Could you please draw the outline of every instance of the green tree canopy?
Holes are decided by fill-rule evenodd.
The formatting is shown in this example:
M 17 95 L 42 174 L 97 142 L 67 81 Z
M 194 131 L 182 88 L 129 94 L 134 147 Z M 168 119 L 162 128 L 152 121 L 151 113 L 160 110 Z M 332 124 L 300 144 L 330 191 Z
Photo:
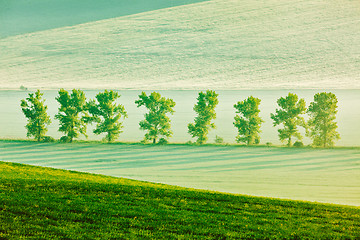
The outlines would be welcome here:
M 148 131 L 147 132 L 144 139 L 145 141 L 152 140 L 155 144 L 158 137 L 162 136 L 166 138 L 172 136 L 172 132 L 170 128 L 171 126 L 169 117 L 165 114 L 174 114 L 174 109 L 175 103 L 172 99 L 163 97 L 157 92 L 152 92 L 148 97 L 144 91 L 139 97 L 139 100 L 136 100 L 135 103 L 137 107 L 144 106 L 150 111 L 145 114 L 145 119 L 139 122 L 141 131 L 142 130 Z
M 233 106 L 237 111 L 235 112 L 241 114 L 234 117 L 235 122 L 233 124 L 238 130 L 238 135 L 236 138 L 236 142 L 244 142 L 248 145 L 255 144 L 259 144 L 260 140 L 260 136 L 259 135 L 260 131 L 261 123 L 264 122 L 259 116 L 259 111 L 260 113 L 259 107 L 261 100 L 250 95 L 246 100 L 237 103 Z
M 92 131 L 98 135 L 102 133 L 108 133 L 104 138 L 106 141 L 111 142 L 117 139 L 123 127 L 120 121 L 121 117 L 126 118 L 127 116 L 124 106 L 115 102 L 120 96 L 117 92 L 105 90 L 103 93 L 98 93 L 96 96 L 96 100 L 90 100 L 87 105 L 87 109 L 91 115 L 91 121 L 97 123 L 96 128 Z
M 59 102 L 60 106 L 58 109 L 58 114 L 55 115 L 55 119 L 58 119 L 60 123 L 59 131 L 64 133 L 67 135 L 63 137 L 62 136 L 62 140 L 72 142 L 73 138 L 77 138 L 81 134 L 87 137 L 86 132 L 86 126 L 88 117 L 85 111 L 86 109 L 86 98 L 84 92 L 80 90 L 73 89 L 70 95 L 65 89 L 59 89 L 59 96 L 55 98 Z
M 300 140 L 303 138 L 298 130 L 298 126 L 303 126 L 306 130 L 306 123 L 303 117 L 299 115 L 306 113 L 306 105 L 304 99 L 299 99 L 297 95 L 290 92 L 287 97 L 283 98 L 283 97 L 277 100 L 278 106 L 281 108 L 276 109 L 276 113 L 270 115 L 274 122 L 273 125 L 275 126 L 283 124 L 283 129 L 278 129 L 279 137 L 281 141 L 287 140 L 288 141 L 287 145 L 290 147 L 292 144 L 292 138 L 295 137 Z
M 33 136 L 37 141 L 41 141 L 45 135 L 47 131 L 47 127 L 51 122 L 49 115 L 47 113 L 47 107 L 44 103 L 46 101 L 42 99 L 43 93 L 41 93 L 39 89 L 34 93 L 29 93 L 29 97 L 25 99 L 21 100 L 21 105 L 22 111 L 28 120 L 26 127 L 27 131 L 27 137 Z
M 334 141 L 340 139 L 340 135 L 336 130 L 338 126 L 336 122 L 335 122 L 337 110 L 337 105 L 338 101 L 335 95 L 336 94 L 323 92 L 314 95 L 314 102 L 311 102 L 307 112 L 308 112 L 310 118 L 308 122 L 309 127 L 309 131 L 308 135 L 313 139 L 313 145 L 317 146 L 330 147 L 334 145 Z
M 198 101 L 193 108 L 197 115 L 195 118 L 194 123 L 188 123 L 188 133 L 193 137 L 197 137 L 197 143 L 202 144 L 206 142 L 208 133 L 210 128 L 216 128 L 215 124 L 210 121 L 216 118 L 216 114 L 215 109 L 218 103 L 218 95 L 215 91 L 207 90 L 206 93 L 200 91 L 197 99 Z

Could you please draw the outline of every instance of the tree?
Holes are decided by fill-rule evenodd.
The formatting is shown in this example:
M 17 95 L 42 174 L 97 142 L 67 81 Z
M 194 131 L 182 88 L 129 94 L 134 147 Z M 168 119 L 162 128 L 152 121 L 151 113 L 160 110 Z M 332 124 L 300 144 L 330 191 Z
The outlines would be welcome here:
M 194 123 L 188 123 L 188 133 L 193 137 L 197 137 L 197 143 L 202 144 L 206 142 L 208 133 L 210 128 L 216 128 L 215 124 L 210 121 L 216 118 L 216 114 L 215 109 L 218 103 L 218 94 L 213 91 L 207 90 L 206 93 L 202 92 L 199 92 L 198 101 L 193 108 L 197 115 L 195 118 Z
M 21 100 L 21 105 L 22 111 L 27 119 L 28 117 L 28 122 L 26 126 L 27 132 L 27 137 L 33 136 L 37 141 L 41 141 L 44 137 L 47 131 L 48 131 L 47 127 L 51 122 L 49 115 L 47 113 L 47 107 L 45 104 L 44 106 L 45 100 L 42 100 L 43 92 L 42 94 L 39 89 L 34 94 L 29 92 L 29 97 L 25 99 Z
M 307 112 L 308 112 L 310 118 L 308 122 L 309 127 L 309 131 L 308 135 L 313 139 L 313 144 L 316 146 L 330 147 L 334 145 L 334 140 L 340 139 L 340 135 L 336 130 L 338 126 L 336 122 L 335 122 L 337 110 L 337 105 L 338 101 L 335 95 L 336 94 L 323 92 L 314 95 L 314 102 L 311 102 Z
M 152 140 L 155 144 L 158 137 L 162 136 L 166 138 L 172 136 L 172 132 L 170 129 L 171 125 L 170 124 L 170 120 L 168 116 L 165 115 L 168 113 L 173 114 L 174 110 L 175 102 L 171 99 L 163 97 L 157 92 L 152 92 L 148 97 L 144 91 L 139 97 L 139 100 L 136 100 L 135 103 L 137 107 L 144 106 L 150 111 L 145 114 L 145 120 L 140 121 L 139 125 L 141 130 L 146 130 L 147 132 L 144 139 L 145 141 Z
M 288 140 L 287 146 L 288 144 L 289 148 L 292 144 L 292 138 L 295 137 L 301 141 L 302 137 L 298 130 L 298 126 L 303 126 L 306 130 L 306 124 L 304 118 L 299 115 L 306 113 L 305 99 L 301 99 L 299 100 L 296 94 L 289 93 L 287 97 L 278 99 L 277 102 L 280 108 L 281 109 L 276 109 L 276 114 L 271 114 L 271 117 L 274 121 L 273 125 L 275 126 L 283 124 L 284 128 L 282 129 L 278 129 L 279 137 L 281 141 Z
M 105 139 L 109 142 L 111 142 L 118 138 L 119 134 L 123 131 L 121 131 L 122 127 L 123 129 L 122 122 L 119 121 L 123 116 L 124 120 L 127 116 L 127 112 L 125 110 L 124 106 L 115 102 L 120 96 L 117 92 L 105 90 L 103 93 L 98 93 L 96 96 L 97 103 L 95 100 L 88 101 L 87 108 L 92 117 L 90 117 L 90 121 L 97 122 L 96 128 L 92 131 L 98 135 L 102 133 L 107 133 L 104 139 Z
M 81 134 L 87 137 L 86 132 L 86 125 L 88 121 L 88 116 L 85 111 L 86 109 L 86 100 L 84 92 L 80 90 L 73 89 L 70 95 L 67 90 L 61 89 L 59 91 L 59 96 L 55 98 L 59 102 L 60 106 L 58 110 L 58 114 L 55 115 L 55 119 L 58 119 L 60 123 L 59 131 L 67 134 L 60 139 L 66 141 L 72 142 L 73 138 L 77 138 Z
M 236 113 L 240 113 L 242 115 L 236 115 L 234 118 L 235 122 L 233 124 L 238 130 L 238 135 L 236 138 L 236 142 L 244 142 L 248 145 L 255 144 L 259 144 L 260 140 L 260 135 L 259 137 L 261 123 L 264 122 L 259 116 L 259 111 L 260 113 L 259 107 L 261 100 L 250 95 L 246 100 L 237 103 L 233 106 L 237 110 Z

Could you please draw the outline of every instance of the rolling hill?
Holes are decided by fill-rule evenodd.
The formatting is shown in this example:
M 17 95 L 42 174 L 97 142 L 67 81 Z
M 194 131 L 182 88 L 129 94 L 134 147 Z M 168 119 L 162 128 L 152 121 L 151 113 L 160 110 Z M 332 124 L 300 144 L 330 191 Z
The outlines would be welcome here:
M 69 26 L 73 26 L 78 24 L 134 14 L 149 11 L 203 1 L 205 0 L 152 0 L 151 2 L 146 0 L 105 0 L 101 1 L 95 0 L 83 0 L 79 1 L 65 0 L 12 0 L 0 0 L 0 38 L 38 31 Z
M 0 141 L 0 160 L 10 162 L 99 174 L 174 185 L 178 186 L 232 193 L 300 200 L 349 205 L 360 206 L 360 148 L 325 149 L 262 147 L 220 146 L 194 146 L 177 144 L 162 146 L 156 145 L 122 144 L 77 143 L 69 144 L 47 143 L 39 143 L 27 141 Z
M 360 3 L 356 0 L 306 0 L 292 1 L 278 0 L 260 1 L 230 0 L 213 0 L 184 5 L 152 10 L 124 16 L 115 17 L 78 24 L 11 36 L 0 39 L 0 89 L 17 89 L 22 85 L 29 88 L 55 89 L 63 87 L 68 88 L 97 89 L 109 88 L 118 89 L 140 89 L 144 90 L 159 89 L 290 89 L 298 88 L 305 89 L 360 88 Z
M 0 161 L 0 238 L 12 240 L 25 239 L 359 239 L 360 208 L 356 207 L 342 206 L 236 195 L 190 189 L 118 178 L 16 164 Z

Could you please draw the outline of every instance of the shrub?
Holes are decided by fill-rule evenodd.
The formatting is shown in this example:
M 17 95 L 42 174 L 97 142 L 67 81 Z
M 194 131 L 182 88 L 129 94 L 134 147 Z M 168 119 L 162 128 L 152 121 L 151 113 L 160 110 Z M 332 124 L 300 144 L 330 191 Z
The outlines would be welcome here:
M 44 136 L 42 140 L 44 142 L 55 142 L 55 139 L 53 137 L 49 136 Z
M 63 143 L 70 143 L 71 141 L 71 137 L 67 136 L 62 136 L 59 141 Z
M 270 142 L 268 142 L 267 141 L 266 146 L 269 146 L 267 147 L 274 145 Z
M 292 145 L 295 147 L 304 147 L 304 145 L 301 141 L 297 141 Z
M 163 145 L 168 144 L 168 143 L 167 139 L 163 138 L 160 138 L 158 142 L 159 145 Z
M 29 90 L 28 89 L 28 88 L 22 85 L 20 86 L 20 90 L 25 91 Z
M 216 134 L 215 143 L 220 144 L 222 144 L 224 141 L 225 140 L 221 137 L 217 135 Z

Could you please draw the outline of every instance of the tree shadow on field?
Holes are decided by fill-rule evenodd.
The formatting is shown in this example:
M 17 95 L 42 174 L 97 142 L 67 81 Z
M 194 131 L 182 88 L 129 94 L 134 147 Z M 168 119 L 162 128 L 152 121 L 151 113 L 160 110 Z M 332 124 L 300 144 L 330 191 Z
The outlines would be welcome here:
M 0 38 L 38 31 L 75 25 L 95 21 L 123 16 L 172 7 L 206 1 L 208 0 L 117 0 L 82 0 L 80 1 L 70 0 L 0 0 Z

